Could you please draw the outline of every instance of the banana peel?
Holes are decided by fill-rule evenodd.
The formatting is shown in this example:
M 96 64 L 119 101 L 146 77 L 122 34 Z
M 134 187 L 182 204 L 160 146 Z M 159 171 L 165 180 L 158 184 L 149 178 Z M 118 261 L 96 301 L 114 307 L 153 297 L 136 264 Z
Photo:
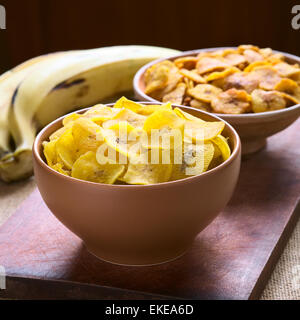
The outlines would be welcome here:
M 139 46 L 118 46 L 95 49 L 69 52 L 57 56 L 53 59 L 44 59 L 34 66 L 19 82 L 15 81 L 15 88 L 10 97 L 10 101 L 6 110 L 6 117 L 3 122 L 6 126 L 6 135 L 12 136 L 15 146 L 14 150 L 9 150 L 9 145 L 5 145 L 6 151 L 0 160 L 0 179 L 9 182 L 23 179 L 32 175 L 32 155 L 31 150 L 37 131 L 58 117 L 71 111 L 98 103 L 119 93 L 131 90 L 133 76 L 139 68 L 150 61 L 159 58 L 174 55 L 179 51 L 159 47 Z M 0 79 L 0 93 L 1 91 L 1 77 Z

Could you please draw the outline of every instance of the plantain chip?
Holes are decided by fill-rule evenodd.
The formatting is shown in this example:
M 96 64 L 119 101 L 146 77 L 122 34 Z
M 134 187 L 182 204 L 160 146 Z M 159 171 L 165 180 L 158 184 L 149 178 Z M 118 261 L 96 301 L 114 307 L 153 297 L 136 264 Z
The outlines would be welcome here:
M 210 140 L 214 138 L 222 132 L 225 126 L 224 122 L 220 121 L 208 122 L 192 121 L 190 120 L 185 122 L 184 133 L 185 138 L 187 138 L 186 140 L 195 142 L 201 140 L 205 141 Z
M 196 121 L 200 121 L 198 122 L 204 123 L 205 121 L 188 113 L 177 107 L 174 110 L 175 113 L 181 118 L 185 120 Z
M 111 119 L 120 111 L 119 109 L 115 109 L 104 105 L 99 104 L 91 108 L 86 112 L 85 112 L 83 116 L 87 118 L 88 118 L 94 122 L 99 125 L 102 125 L 103 122 Z
M 179 83 L 176 88 L 167 94 L 163 97 L 163 102 L 168 102 L 176 104 L 182 104 L 183 98 L 185 94 L 186 90 L 186 84 L 184 83 Z
M 75 178 L 88 181 L 107 184 L 113 184 L 122 174 L 125 170 L 125 165 L 121 164 L 110 164 L 112 163 L 100 164 L 97 160 L 96 153 L 92 151 L 88 151 L 88 152 L 80 156 L 76 161 L 73 166 L 71 175 Z
M 153 113 L 158 110 L 172 110 L 172 106 L 171 103 L 166 103 L 162 105 L 145 105 L 140 109 L 138 113 L 142 115 L 147 116 Z
M 178 58 L 175 60 L 174 61 L 174 65 L 175 63 L 176 67 L 180 69 L 183 68 L 188 70 L 195 69 L 198 58 L 193 56 L 188 56 L 186 57 Z
M 233 50 L 234 51 L 229 50 L 229 51 L 224 50 L 223 55 L 223 57 L 226 63 L 231 66 L 243 66 L 241 65 L 245 64 L 246 60 L 244 56 L 238 53 L 237 53 Z
M 255 89 L 251 94 L 252 98 L 252 108 L 253 112 L 257 113 L 258 112 L 263 112 L 275 110 L 278 110 L 286 107 L 286 102 L 282 95 L 279 92 L 275 91 L 267 91 L 259 89 Z
M 57 161 L 56 145 L 56 141 L 58 140 L 52 140 L 48 142 L 46 141 L 43 142 L 44 154 L 46 159 L 49 166 L 53 166 Z
M 228 68 L 223 71 L 216 71 L 209 74 L 205 77 L 205 79 L 207 82 L 224 78 L 236 72 L 239 72 L 239 69 L 235 67 L 231 67 L 229 68 Z
M 190 102 L 190 106 L 194 108 L 208 112 L 211 112 L 211 108 L 210 103 L 204 102 L 196 99 L 192 99 Z
M 208 142 L 198 145 L 187 143 L 185 144 L 182 159 L 182 163 L 178 164 L 174 164 L 173 167 L 172 174 L 170 178 L 171 181 L 183 179 L 188 177 L 192 175 L 197 175 L 205 172 L 208 168 L 214 156 L 214 147 L 212 143 L 208 141 Z
M 236 72 L 238 73 L 233 73 L 226 77 L 222 82 L 220 86 L 221 86 L 223 90 L 227 91 L 228 89 L 235 88 L 240 90 L 244 90 L 248 93 L 250 93 L 259 86 L 259 78 L 257 74 L 255 74 L 244 72 Z
M 66 170 L 62 164 L 61 163 L 57 163 L 55 164 L 54 164 L 50 167 L 53 169 L 58 172 L 63 174 L 67 176 L 71 176 L 71 172 L 70 170 Z
M 154 65 L 146 71 L 145 76 L 145 81 L 146 85 L 145 92 L 146 94 L 150 94 L 155 91 L 161 89 L 166 85 L 168 81 L 168 77 L 170 70 L 170 63 L 168 60 Z
M 254 68 L 250 73 L 258 77 L 259 81 L 259 86 L 261 89 L 268 90 L 273 90 L 275 86 L 281 79 L 280 75 L 274 67 L 268 66 L 259 66 Z
M 210 141 L 214 142 L 212 143 L 217 146 L 220 151 L 221 155 L 223 159 L 223 161 L 225 161 L 229 158 L 231 154 L 231 150 L 229 146 L 226 138 L 221 135 L 219 135 L 217 136 Z
M 102 127 L 106 129 L 119 122 L 123 122 L 125 121 L 129 123 L 132 126 L 136 128 L 142 128 L 146 119 L 146 117 L 137 113 L 134 112 L 129 109 L 122 108 L 111 120 L 110 120 L 103 122 Z
M 123 108 L 128 109 L 136 113 L 140 112 L 139 111 L 142 107 L 142 105 L 133 101 L 130 100 L 123 96 L 114 104 L 114 108 Z
M 249 72 L 253 71 L 256 67 L 263 66 L 271 66 L 271 63 L 267 61 L 256 61 L 252 63 L 247 66 L 244 70 L 244 72 Z
M 71 124 L 76 120 L 81 117 L 81 115 L 76 113 L 72 113 L 74 114 L 67 115 L 63 120 L 63 126 L 66 126 Z
M 223 70 L 229 67 L 229 65 L 224 59 L 224 61 L 220 59 L 209 57 L 204 56 L 198 60 L 196 67 L 197 70 L 200 75 L 205 73 L 210 72 L 217 70 Z
M 206 82 L 204 78 L 198 74 L 196 69 L 190 70 L 188 70 L 183 68 L 179 70 L 180 74 L 189 79 L 197 83 L 204 83 Z
M 222 90 L 221 89 L 209 84 L 199 84 L 193 88 L 188 90 L 189 95 L 198 100 L 206 102 L 211 102 L 213 98 L 215 98 L 218 94 L 222 92 Z
M 291 77 L 300 74 L 300 69 L 298 64 L 294 65 L 291 65 L 285 62 L 281 61 L 280 62 L 276 64 L 273 66 L 275 70 L 277 70 L 279 74 L 283 77 Z
M 74 139 L 72 133 L 72 128 L 68 128 L 57 140 L 55 146 L 57 155 L 59 159 L 57 160 L 60 161 L 61 159 L 61 163 L 68 169 L 72 169 L 73 164 L 75 160 L 75 153 L 76 147 Z
M 250 64 L 257 61 L 261 61 L 265 59 L 264 58 L 260 53 L 255 50 L 251 49 L 246 49 L 245 51 L 244 49 L 243 55 L 247 62 Z
M 128 168 L 122 179 L 125 182 L 129 184 L 146 185 L 160 183 L 169 181 L 172 173 L 172 167 L 173 167 L 172 163 L 168 164 L 137 164 L 129 163 Z
M 232 114 L 239 114 L 252 111 L 251 110 L 251 97 L 246 91 L 242 90 L 238 90 L 234 88 L 233 88 L 221 93 L 212 101 L 211 106 L 213 111 L 217 113 Z

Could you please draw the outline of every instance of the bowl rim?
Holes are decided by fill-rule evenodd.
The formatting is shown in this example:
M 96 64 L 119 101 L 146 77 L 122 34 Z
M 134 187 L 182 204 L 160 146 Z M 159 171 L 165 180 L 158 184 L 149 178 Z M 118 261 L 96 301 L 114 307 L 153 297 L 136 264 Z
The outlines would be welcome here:
M 167 57 L 157 59 L 148 63 L 139 69 L 135 75 L 133 81 L 133 86 L 134 90 L 139 96 L 148 101 L 155 103 L 160 101 L 157 100 L 144 93 L 144 91 L 140 89 L 139 83 L 141 78 L 148 68 L 157 63 L 167 60 L 171 60 L 182 57 L 197 54 L 201 52 L 213 51 L 217 50 L 226 49 L 236 49 L 239 47 L 231 46 L 225 47 L 218 47 L 198 49 L 192 50 L 184 51 L 179 54 Z M 234 119 L 239 120 L 237 119 L 256 118 L 265 118 L 270 116 L 282 114 L 292 111 L 296 109 L 300 108 L 300 103 L 290 107 L 282 109 L 271 111 L 255 113 L 234 114 L 210 113 L 219 117 L 223 119 Z M 282 54 L 289 59 L 294 60 L 298 63 L 300 63 L 300 57 L 295 55 L 280 51 L 271 49 L 273 52 Z M 185 106 L 191 108 L 193 107 Z
M 154 184 L 144 185 L 127 185 L 107 184 L 88 181 L 68 176 L 58 172 L 50 167 L 42 158 L 39 148 L 43 141 L 48 141 L 46 140 L 41 141 L 41 138 L 47 130 L 48 130 L 52 127 L 63 120 L 67 115 L 78 113 L 82 113 L 90 109 L 92 107 L 83 108 L 67 114 L 58 118 L 47 125 L 39 132 L 34 141 L 32 149 L 34 159 L 36 160 L 37 164 L 45 170 L 59 177 L 68 181 L 72 181 L 101 187 L 114 188 L 137 189 L 148 188 L 156 188 L 167 187 L 172 185 L 176 185 L 188 182 L 202 177 L 211 175 L 223 169 L 229 165 L 240 156 L 241 152 L 241 143 L 240 138 L 238 134 L 234 128 L 226 121 L 210 113 L 194 108 L 182 106 L 180 105 L 172 104 L 173 108 L 177 107 L 182 108 L 187 110 L 187 112 L 192 109 L 197 112 L 205 114 L 210 117 L 214 118 L 215 120 L 224 122 L 227 127 L 233 135 L 236 141 L 236 145 L 231 154 L 229 158 L 216 167 L 209 170 L 198 175 L 187 177 L 183 179 L 172 181 L 163 182 Z M 138 101 L 136 102 L 147 105 L 153 105 L 153 103 L 148 101 L 144 102 Z M 111 107 L 115 103 L 103 104 Z M 158 102 L 154 104 L 162 105 L 164 103 Z M 47 140 L 49 137 L 47 135 Z

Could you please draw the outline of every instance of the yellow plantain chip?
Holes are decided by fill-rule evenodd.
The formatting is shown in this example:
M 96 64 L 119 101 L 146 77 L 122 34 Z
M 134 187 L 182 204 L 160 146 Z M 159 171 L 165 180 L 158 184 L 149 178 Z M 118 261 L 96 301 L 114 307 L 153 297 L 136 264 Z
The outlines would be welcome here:
M 115 109 L 104 105 L 99 104 L 91 108 L 86 112 L 85 112 L 83 116 L 90 119 L 91 120 L 97 124 L 100 125 L 105 121 L 112 119 L 120 110 L 119 109 Z
M 285 100 L 287 101 L 289 106 L 293 105 L 298 104 L 300 103 L 300 99 L 298 99 L 295 97 L 289 94 L 282 92 L 280 92 L 280 93 Z
M 238 90 L 234 88 L 233 88 L 221 93 L 212 101 L 211 105 L 213 112 L 217 113 L 232 114 L 239 114 L 249 112 L 251 111 L 251 97 L 246 91 L 242 90 Z
M 70 128 L 64 132 L 58 139 L 55 145 L 56 149 L 56 152 L 59 158 L 58 162 L 59 161 L 61 160 L 62 164 L 68 169 L 72 169 L 73 164 L 75 160 L 76 145 L 72 134 L 72 128 Z M 76 120 L 77 121 L 80 119 Z
M 204 102 L 196 99 L 192 99 L 190 102 L 190 106 L 194 108 L 208 112 L 211 112 L 211 108 L 210 103 Z
M 121 180 L 129 184 L 147 185 L 166 182 L 170 179 L 172 172 L 172 163 L 168 164 L 150 164 L 152 163 L 144 164 L 139 164 L 129 163 L 127 171 Z
M 225 91 L 231 88 L 235 88 L 237 89 L 244 90 L 248 93 L 250 93 L 259 86 L 259 79 L 258 75 L 250 73 L 244 72 L 237 72 L 231 74 L 224 79 L 220 85 Z
M 278 110 L 286 107 L 286 102 L 282 95 L 279 92 L 275 91 L 267 91 L 259 89 L 255 89 L 251 94 L 252 98 L 252 108 L 253 112 L 257 113 L 258 112 L 263 112 L 275 110 Z
M 96 124 L 88 118 L 83 117 L 76 120 L 73 125 L 72 129 L 72 133 L 76 147 L 76 152 L 80 155 L 89 151 L 95 151 L 104 141 L 102 133 L 102 128 Z
M 218 94 L 222 92 L 223 91 L 219 88 L 209 84 L 199 84 L 193 88 L 188 90 L 188 94 L 192 96 L 194 98 L 201 101 L 207 102 L 211 102 L 213 98 L 215 98 Z
M 263 66 L 270 66 L 271 64 L 270 62 L 266 61 L 256 61 L 252 63 L 247 66 L 244 70 L 244 72 L 249 72 L 253 71 L 256 67 Z
M 175 64 L 177 68 L 181 69 L 182 68 L 189 70 L 195 69 L 198 58 L 194 56 L 186 56 L 188 57 L 176 58 L 178 59 L 174 60 L 174 64 Z
M 122 108 L 111 120 L 104 122 L 103 121 L 102 127 L 106 129 L 119 122 L 123 122 L 126 121 L 132 126 L 136 128 L 142 128 L 146 119 L 146 117 L 137 113 L 134 112 L 129 109 Z
M 109 146 L 125 156 L 129 156 L 130 150 L 132 146 L 138 142 L 137 140 L 138 140 L 139 135 L 135 128 L 128 123 L 129 122 L 123 121 L 125 122 L 120 122 L 112 125 L 112 126 L 107 129 L 104 129 L 103 132 L 104 139 L 108 146 Z
M 125 97 L 123 96 L 114 104 L 114 108 L 125 108 L 130 110 L 136 113 L 140 112 L 139 111 L 142 107 L 142 105 L 133 101 L 129 100 Z
M 49 138 L 50 141 L 58 139 L 68 128 L 67 127 L 63 127 L 59 129 L 50 135 Z
M 285 62 L 281 61 L 280 62 L 276 64 L 273 66 L 275 70 L 277 70 L 280 75 L 284 77 L 291 77 L 297 74 L 300 74 L 300 69 L 298 64 L 294 65 L 291 65 Z
M 204 83 L 206 82 L 204 78 L 197 73 L 196 69 L 192 70 L 188 70 L 183 68 L 179 70 L 180 74 L 189 79 L 197 83 Z
M 204 141 L 213 139 L 214 138 L 222 132 L 225 126 L 224 122 L 220 121 L 211 122 L 207 122 L 193 121 L 189 120 L 185 122 L 184 133 L 184 135 L 187 141 L 192 141 L 194 142 L 204 140 Z
M 140 109 L 138 113 L 142 115 L 147 116 L 153 113 L 158 110 L 172 110 L 172 106 L 171 103 L 164 103 L 166 104 L 158 105 L 143 105 L 141 109 Z
M 63 120 L 63 126 L 65 126 L 69 125 L 79 118 L 81 117 L 81 115 L 76 113 L 72 113 L 74 114 L 67 115 Z
M 186 84 L 184 83 L 179 83 L 176 88 L 167 94 L 163 97 L 163 102 L 168 102 L 176 104 L 182 104 L 183 98 L 185 94 L 186 90 Z
M 251 74 L 255 75 L 258 77 L 259 81 L 259 86 L 261 89 L 268 90 L 273 90 L 275 86 L 281 79 L 280 75 L 274 67 L 268 66 L 258 66 L 251 71 Z
M 183 130 L 184 125 L 185 121 L 181 118 L 174 112 L 171 110 L 157 110 L 157 111 L 151 114 L 146 120 L 143 128 L 147 133 L 151 133 L 151 130 L 156 129 L 160 130 L 161 129 L 178 129 Z
M 231 66 L 240 66 L 246 62 L 246 60 L 244 56 L 240 54 L 233 51 L 228 51 L 224 50 L 223 55 L 223 59 L 224 57 L 225 62 Z
M 44 155 L 46 159 L 49 166 L 53 166 L 57 161 L 56 145 L 56 141 L 58 140 L 52 140 L 48 142 L 46 141 L 43 142 L 43 149 Z
M 182 159 L 182 163 L 174 164 L 173 167 L 172 174 L 170 178 L 171 181 L 183 179 L 189 177 L 193 175 L 197 175 L 207 171 L 208 168 L 214 156 L 214 147 L 211 142 L 207 142 L 198 145 L 186 143 L 184 146 L 184 149 Z
M 223 70 L 229 67 L 229 64 L 225 61 L 223 61 L 220 59 L 210 57 L 206 57 L 204 56 L 198 60 L 196 67 L 197 70 L 200 75 L 205 73 L 217 70 Z
M 146 71 L 145 76 L 145 81 L 146 85 L 145 92 L 146 94 L 150 94 L 155 91 L 161 89 L 166 85 L 168 81 L 168 77 L 170 70 L 170 68 L 169 61 L 165 61 L 154 65 Z
M 63 175 L 69 176 L 71 175 L 71 171 L 69 170 L 64 169 L 63 165 L 61 163 L 57 163 L 53 165 L 50 167 L 60 173 L 65 174 Z
M 257 61 L 261 61 L 265 59 L 264 58 L 260 53 L 255 50 L 251 49 L 246 49 L 245 51 L 244 49 L 243 55 L 247 62 L 250 64 Z
M 72 171 L 72 177 L 83 180 L 99 183 L 112 184 L 121 176 L 125 169 L 125 165 L 119 164 L 110 164 L 112 163 L 100 164 L 97 160 L 95 152 L 89 151 L 88 152 L 80 156 L 76 161 L 73 166 Z
M 300 97 L 300 88 L 297 82 L 287 78 L 284 78 L 275 85 L 274 89 L 278 91 L 282 92 L 291 97 L 293 98 L 288 100 L 295 102 L 295 103 L 299 103 Z
M 213 72 L 209 74 L 205 77 L 205 79 L 207 82 L 224 78 L 236 72 L 239 72 L 239 69 L 234 67 L 229 67 L 231 68 L 228 68 L 223 71 L 219 71 Z
M 241 53 L 242 54 L 243 54 L 245 50 L 252 50 L 258 52 L 259 52 L 259 47 L 251 45 L 239 45 L 237 49 L 237 52 Z
M 174 110 L 175 113 L 181 118 L 185 120 L 196 121 L 200 121 L 198 122 L 204 123 L 205 121 L 188 113 L 177 107 Z
M 259 49 L 258 51 L 265 59 L 270 57 L 270 55 L 271 57 L 273 53 L 271 48 L 261 48 L 263 49 Z
M 224 161 L 225 161 L 230 157 L 231 153 L 231 151 L 226 138 L 221 135 L 219 135 L 212 139 L 213 144 L 214 144 L 217 146 L 221 153 L 223 160 Z

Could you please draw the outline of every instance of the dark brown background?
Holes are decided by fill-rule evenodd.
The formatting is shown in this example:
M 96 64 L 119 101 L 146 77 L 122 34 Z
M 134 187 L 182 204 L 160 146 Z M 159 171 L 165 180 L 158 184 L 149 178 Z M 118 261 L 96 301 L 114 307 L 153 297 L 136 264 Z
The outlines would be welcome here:
M 245 0 L 241 1 L 225 0 L 133 0 L 129 1 L 121 0 L 86 0 L 82 1 L 68 0 L 0 0 L 0 4 L 6 6 L 7 18 L 7 30 L 0 30 L 0 71 L 3 71 L 31 57 L 44 53 L 61 50 L 90 48 L 121 44 L 141 44 L 163 46 L 184 50 L 218 46 L 235 45 L 243 43 L 250 43 L 262 46 L 269 46 L 276 49 L 300 55 L 300 30 L 293 30 L 291 26 L 292 13 L 291 8 L 298 1 L 280 0 Z

